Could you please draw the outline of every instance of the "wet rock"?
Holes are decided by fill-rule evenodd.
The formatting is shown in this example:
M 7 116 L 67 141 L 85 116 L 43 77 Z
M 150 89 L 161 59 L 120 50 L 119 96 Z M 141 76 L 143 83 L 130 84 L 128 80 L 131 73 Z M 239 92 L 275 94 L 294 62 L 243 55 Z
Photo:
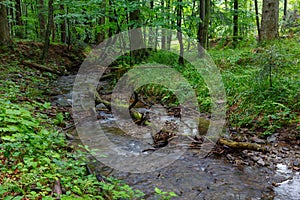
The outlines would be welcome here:
M 264 144 L 265 142 L 266 141 L 255 136 L 249 139 L 251 140 L 251 141 L 256 143 L 259 144 Z
M 298 166 L 300 166 L 300 164 L 299 160 L 295 160 L 293 163 L 293 165 L 297 167 Z
M 261 157 L 257 162 L 259 165 L 263 166 L 267 165 L 266 164 Z
M 234 161 L 235 160 L 234 156 L 230 155 L 232 154 L 227 154 L 226 156 L 229 161 Z
M 257 162 L 259 159 L 262 159 L 256 156 L 254 156 L 253 155 L 252 160 Z
M 277 142 L 277 138 L 275 134 L 273 135 L 272 135 L 267 138 L 267 142 L 269 143 L 273 143 Z

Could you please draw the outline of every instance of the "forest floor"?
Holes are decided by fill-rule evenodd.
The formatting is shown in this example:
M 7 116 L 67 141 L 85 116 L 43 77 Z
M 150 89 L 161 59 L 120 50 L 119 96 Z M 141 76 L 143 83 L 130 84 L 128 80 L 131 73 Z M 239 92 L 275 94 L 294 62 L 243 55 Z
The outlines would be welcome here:
M 213 50 L 210 53 L 219 68 L 220 67 L 226 89 L 228 101 L 228 131 L 230 140 L 243 143 L 249 142 L 261 145 L 267 148 L 269 152 L 261 152 L 244 149 L 240 150 L 229 148 L 225 145 L 218 145 L 215 150 L 214 156 L 222 158 L 239 168 L 250 165 L 265 166 L 275 169 L 277 163 L 285 163 L 291 170 L 300 171 L 300 112 L 299 95 L 300 51 L 296 46 L 298 42 L 285 42 L 280 50 L 269 47 L 258 47 L 246 48 L 238 53 L 231 49 Z M 70 176 L 71 172 L 58 172 L 60 167 L 54 167 L 53 171 L 45 169 L 45 176 L 35 183 L 29 178 L 24 178 L 30 173 L 30 177 L 44 172 L 39 171 L 38 166 L 50 162 L 45 157 L 41 156 L 45 161 L 41 163 L 34 159 L 30 159 L 30 149 L 38 149 L 37 154 L 46 152 L 33 145 L 24 147 L 20 143 L 12 145 L 15 141 L 28 142 L 28 138 L 20 137 L 21 129 L 25 128 L 27 132 L 48 132 L 41 127 L 45 126 L 60 133 L 64 139 L 63 129 L 72 125 L 71 109 L 48 104 L 50 96 L 56 93 L 50 84 L 60 76 L 76 73 L 86 55 L 82 50 L 70 49 L 63 45 L 51 45 L 47 59 L 43 62 L 40 61 L 42 44 L 33 42 L 19 42 L 11 49 L 0 48 L 0 84 L 1 90 L 0 95 L 2 112 L 0 118 L 4 122 L 0 129 L 1 140 L 0 145 L 0 160 L 4 166 L 0 175 L 0 192 L 0 197 L 23 195 L 24 199 L 38 198 L 43 195 L 53 195 L 61 193 L 72 194 L 76 196 L 91 195 L 95 193 L 99 185 L 95 184 L 90 190 L 84 190 L 81 182 L 66 184 L 70 179 L 64 180 L 63 176 Z M 61 138 L 54 141 L 55 147 L 51 151 L 64 154 L 58 157 L 48 156 L 57 162 L 57 158 L 67 159 L 68 162 L 74 161 L 72 170 L 81 176 L 87 173 L 83 163 L 75 162 L 76 158 L 69 155 L 75 149 L 69 149 L 66 142 L 62 142 Z M 273 88 L 268 89 L 268 67 L 275 64 Z M 262 82 L 252 84 L 254 75 L 258 73 L 262 74 Z M 57 191 L 53 188 L 66 183 L 65 191 Z M 12 114 L 8 121 L 4 120 L 13 109 L 19 110 Z M 45 116 L 39 122 L 32 119 L 44 114 Z M 19 155 L 18 151 L 23 148 L 27 150 Z M 47 176 L 51 176 L 50 182 L 44 180 Z M 121 186 L 115 190 L 123 191 Z M 27 161 L 19 156 L 28 157 Z M 132 196 L 139 194 L 131 191 Z M 89 182 L 96 179 L 90 177 Z M 263 67 L 257 68 L 258 63 Z M 285 80 L 280 82 L 280 77 Z M 37 142 L 43 142 L 37 138 Z M 201 96 L 200 100 L 206 98 Z M 25 111 L 29 110 L 31 114 Z
M 85 199 L 110 199 L 118 197 L 126 199 L 136 199 L 142 196 L 141 192 L 132 189 L 121 181 L 111 178 L 99 181 L 95 175 L 90 173 L 87 163 L 88 154 L 70 145 L 63 129 L 73 123 L 70 108 L 51 106 L 49 98 L 55 89 L 51 85 L 58 77 L 77 70 L 85 57 L 83 51 L 74 49 L 69 50 L 65 45 L 51 45 L 45 62 L 39 61 L 42 50 L 42 44 L 34 42 L 18 42 L 10 49 L 4 47 L 0 49 L 0 125 L 0 170 L 0 199 L 20 199 L 24 200 L 35 199 L 70 199 L 78 198 Z

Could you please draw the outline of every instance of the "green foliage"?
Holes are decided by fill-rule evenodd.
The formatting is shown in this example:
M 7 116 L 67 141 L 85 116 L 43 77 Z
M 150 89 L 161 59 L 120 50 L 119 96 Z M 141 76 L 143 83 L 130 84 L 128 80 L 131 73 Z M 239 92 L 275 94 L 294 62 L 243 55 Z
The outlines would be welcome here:
M 174 197 L 177 197 L 176 193 L 175 193 L 171 191 L 172 192 L 167 192 L 163 191 L 160 189 L 156 187 L 155 190 L 156 193 L 158 197 L 157 199 L 162 200 L 170 200 Z
M 199 105 L 200 105 L 199 110 L 202 112 L 210 112 L 211 103 L 211 99 L 209 94 L 209 90 L 204 80 L 195 67 L 187 63 L 184 67 L 178 64 L 178 56 L 170 52 L 164 51 L 158 51 L 152 53 L 150 57 L 148 58 L 148 62 L 159 63 L 170 67 L 175 70 L 187 80 L 190 85 L 195 93 L 197 97 Z M 155 92 L 164 96 L 160 97 L 168 103 L 173 103 L 178 104 L 178 100 L 174 94 L 175 91 L 171 91 L 163 87 L 156 84 L 155 89 L 161 92 Z M 179 93 L 183 93 L 187 91 L 184 83 L 180 84 L 177 80 L 178 89 Z M 153 85 L 149 85 L 147 88 L 151 91 L 151 87 L 154 92 Z M 192 95 L 194 94 L 189 94 Z
M 236 51 L 230 50 L 219 52 L 212 51 L 211 54 L 215 59 L 216 63 L 223 69 L 222 74 L 227 94 L 227 98 L 229 109 L 229 119 L 231 126 L 240 127 L 247 127 L 261 132 L 265 135 L 273 133 L 279 128 L 299 123 L 299 117 L 298 113 L 300 109 L 299 102 L 300 85 L 299 78 L 299 72 L 300 68 L 299 61 L 300 50 L 296 41 L 290 40 L 282 40 L 257 48 L 246 48 Z M 272 85 L 269 83 L 272 79 Z
M 87 154 L 81 151 L 70 152 L 64 137 L 62 134 L 52 129 L 48 118 L 43 115 L 38 115 L 38 110 L 43 110 L 50 107 L 48 103 L 41 104 L 36 102 L 32 103 L 26 103 L 21 105 L 15 104 L 7 100 L 0 99 L 0 134 L 1 138 L 0 143 L 0 158 L 2 163 L 1 167 L 0 181 L 1 185 L 0 190 L 0 199 L 10 199 L 10 195 L 15 199 L 22 198 L 37 199 L 37 198 L 49 196 L 56 180 L 59 180 L 66 193 L 62 198 L 68 197 L 73 198 L 78 197 L 94 199 L 131 199 L 142 196 L 141 192 L 132 190 L 129 186 L 114 179 L 109 178 L 107 183 L 98 182 L 94 175 L 88 175 L 85 167 Z M 62 115 L 58 115 L 57 120 L 62 121 L 63 119 Z M 46 200 L 51 198 L 42 198 Z

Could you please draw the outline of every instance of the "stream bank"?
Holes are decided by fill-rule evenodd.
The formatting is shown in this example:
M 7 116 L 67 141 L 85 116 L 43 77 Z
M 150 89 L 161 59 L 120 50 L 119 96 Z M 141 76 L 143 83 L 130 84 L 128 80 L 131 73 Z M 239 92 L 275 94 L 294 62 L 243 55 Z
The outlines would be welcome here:
M 257 138 L 249 138 L 252 142 L 259 143 L 266 143 L 269 149 L 269 153 L 255 152 L 247 150 L 239 151 L 234 151 L 222 146 L 223 150 L 204 159 L 200 157 L 198 149 L 189 149 L 178 160 L 166 167 L 151 173 L 138 174 L 121 172 L 104 165 L 100 162 L 92 163 L 91 167 L 95 173 L 107 176 L 112 176 L 123 180 L 134 188 L 139 189 L 146 194 L 147 199 L 155 199 L 154 188 L 157 187 L 165 191 L 173 191 L 178 195 L 178 199 L 293 199 L 297 200 L 300 195 L 300 177 L 299 179 L 300 155 L 299 147 L 297 144 L 289 145 L 281 139 L 279 134 L 275 134 L 264 140 Z M 101 108 L 98 114 L 100 123 L 107 137 L 116 145 L 131 151 L 135 151 L 140 153 L 147 149 L 151 148 L 149 143 L 131 136 L 125 135 L 115 124 L 116 119 L 104 108 L 105 106 L 99 104 L 95 107 Z M 57 106 L 70 107 L 72 102 L 72 85 L 75 75 L 60 77 L 54 84 L 57 90 L 61 90 L 61 95 L 52 97 L 52 102 Z M 74 136 L 72 142 L 73 144 L 80 143 L 80 139 L 76 135 L 76 131 L 70 134 Z M 101 82 L 102 88 L 110 88 L 105 86 L 109 82 Z M 96 147 L 97 145 L 97 140 L 94 141 Z M 169 119 L 166 114 L 165 119 Z

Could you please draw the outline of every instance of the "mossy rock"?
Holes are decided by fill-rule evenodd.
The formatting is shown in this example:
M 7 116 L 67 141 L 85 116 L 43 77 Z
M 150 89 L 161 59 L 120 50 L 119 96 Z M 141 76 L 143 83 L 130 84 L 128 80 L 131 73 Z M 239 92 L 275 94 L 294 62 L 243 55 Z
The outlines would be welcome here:
M 202 117 L 199 117 L 199 123 L 198 127 L 199 135 L 203 135 L 207 134 L 208 129 L 210 124 L 210 120 L 206 119 Z

